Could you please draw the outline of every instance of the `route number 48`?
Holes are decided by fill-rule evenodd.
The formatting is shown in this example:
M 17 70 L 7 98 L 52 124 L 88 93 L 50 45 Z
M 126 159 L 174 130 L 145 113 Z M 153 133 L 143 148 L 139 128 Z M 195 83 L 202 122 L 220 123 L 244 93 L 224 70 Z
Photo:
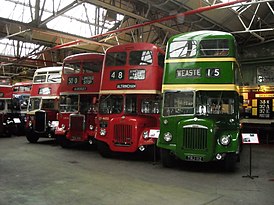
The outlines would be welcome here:
M 124 71 L 122 70 L 114 70 L 116 71 L 111 71 L 110 74 L 110 80 L 120 80 L 124 79 Z

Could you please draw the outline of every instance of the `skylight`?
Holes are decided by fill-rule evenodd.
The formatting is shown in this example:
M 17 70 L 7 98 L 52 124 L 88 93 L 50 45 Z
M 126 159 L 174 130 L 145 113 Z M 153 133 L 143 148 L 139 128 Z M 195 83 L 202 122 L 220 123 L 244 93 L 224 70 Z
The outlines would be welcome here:
M 106 18 L 108 10 L 88 3 L 82 3 L 81 1 L 73 0 L 41 0 L 39 7 L 40 7 L 39 12 L 34 11 L 38 6 L 36 4 L 37 0 L 1 0 L 0 17 L 9 19 L 25 23 L 30 23 L 35 21 L 39 27 L 46 26 L 47 28 L 83 37 L 91 37 L 95 35 L 107 32 L 110 29 L 116 24 L 120 22 L 124 17 L 123 15 L 115 14 L 114 19 Z M 10 41 L 4 38 L 0 39 L 0 55 L 14 55 L 16 48 L 12 49 L 13 43 L 18 44 L 18 41 Z M 25 47 L 31 47 L 35 48 L 37 45 L 29 45 Z
M 43 48 L 39 45 L 36 44 L 19 41 L 15 40 L 3 39 L 0 42 L 0 55 L 9 56 L 27 56 L 31 51 L 36 50 L 36 52 L 42 51 Z M 31 56 L 30 57 L 31 59 Z

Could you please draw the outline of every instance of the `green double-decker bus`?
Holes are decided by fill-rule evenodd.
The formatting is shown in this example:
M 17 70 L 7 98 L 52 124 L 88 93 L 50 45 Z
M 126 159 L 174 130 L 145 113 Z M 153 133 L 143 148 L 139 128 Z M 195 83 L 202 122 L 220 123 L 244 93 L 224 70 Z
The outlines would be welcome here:
M 167 44 L 164 74 L 162 87 L 163 97 L 162 113 L 160 120 L 160 135 L 157 142 L 157 146 L 161 148 L 161 158 L 163 166 L 170 167 L 174 165 L 175 158 L 187 161 L 207 162 L 212 161 L 222 161 L 227 170 L 234 170 L 236 163 L 239 158 L 239 154 L 241 141 L 240 132 L 240 108 L 242 101 L 239 92 L 239 87 L 242 78 L 239 65 L 236 59 L 236 42 L 234 37 L 229 33 L 217 31 L 197 31 L 176 35 L 170 38 Z

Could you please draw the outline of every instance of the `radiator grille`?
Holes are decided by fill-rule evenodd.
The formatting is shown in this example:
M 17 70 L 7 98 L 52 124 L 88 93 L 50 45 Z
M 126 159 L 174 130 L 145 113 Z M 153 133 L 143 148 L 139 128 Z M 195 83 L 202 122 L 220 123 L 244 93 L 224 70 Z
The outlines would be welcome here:
M 130 146 L 132 143 L 132 126 L 130 125 L 116 124 L 118 125 L 114 125 L 114 143 L 117 145 L 126 146 Z
M 36 111 L 35 114 L 35 131 L 40 132 L 45 132 L 46 130 L 46 112 L 44 111 Z
M 84 124 L 85 120 L 85 116 L 83 115 L 73 114 L 71 115 L 70 116 L 70 131 L 84 131 L 85 127 Z
M 207 147 L 207 129 L 201 128 L 183 128 L 183 148 L 186 149 L 194 149 L 199 150 L 206 149 Z

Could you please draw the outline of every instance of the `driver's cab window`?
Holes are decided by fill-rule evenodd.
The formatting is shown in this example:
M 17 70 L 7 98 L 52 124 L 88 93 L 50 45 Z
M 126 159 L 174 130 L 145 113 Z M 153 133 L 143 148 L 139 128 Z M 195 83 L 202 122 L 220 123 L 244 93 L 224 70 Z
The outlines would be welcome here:
M 159 114 L 160 112 L 160 100 L 156 99 L 143 99 L 141 105 L 141 112 L 144 114 Z
M 123 96 L 121 95 L 104 95 L 100 97 L 99 109 L 99 113 L 102 114 L 118 114 L 122 112 L 123 112 Z
M 80 112 L 81 114 L 85 114 L 92 111 L 90 110 L 93 110 L 92 97 L 91 95 L 80 95 Z
M 234 112 L 234 99 L 223 98 L 223 99 L 210 98 L 208 101 L 209 109 L 209 113 L 212 114 L 233 114 Z
M 126 113 L 135 114 L 137 113 L 137 98 L 136 96 L 132 96 L 128 95 L 127 97 L 126 95 L 126 102 L 125 111 Z

